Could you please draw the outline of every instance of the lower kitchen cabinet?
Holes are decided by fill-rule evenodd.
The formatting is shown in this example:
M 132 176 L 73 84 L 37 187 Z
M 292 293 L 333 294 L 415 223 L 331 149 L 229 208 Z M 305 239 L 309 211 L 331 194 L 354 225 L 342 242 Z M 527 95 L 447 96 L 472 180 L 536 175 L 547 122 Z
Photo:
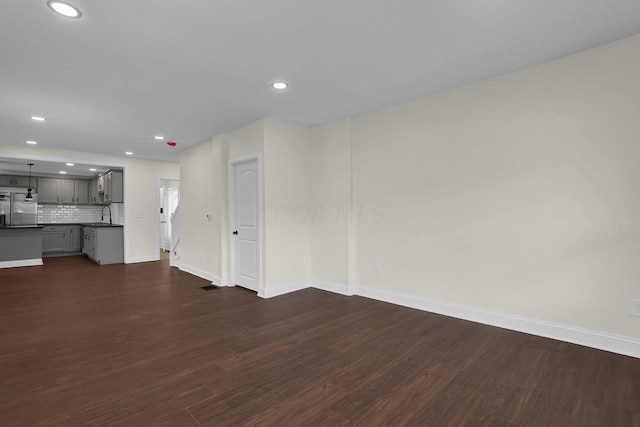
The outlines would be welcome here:
M 123 228 L 118 226 L 107 226 L 101 227 L 85 226 L 82 252 L 95 262 L 102 265 L 107 264 L 124 263 L 123 250 Z
M 69 252 L 78 252 L 78 253 L 82 251 L 82 227 L 79 225 L 72 225 L 67 227 L 66 245 L 65 250 Z
M 66 225 L 62 224 L 53 226 L 44 226 L 42 233 L 42 256 L 69 255 L 81 253 L 82 247 L 82 230 L 80 225 Z

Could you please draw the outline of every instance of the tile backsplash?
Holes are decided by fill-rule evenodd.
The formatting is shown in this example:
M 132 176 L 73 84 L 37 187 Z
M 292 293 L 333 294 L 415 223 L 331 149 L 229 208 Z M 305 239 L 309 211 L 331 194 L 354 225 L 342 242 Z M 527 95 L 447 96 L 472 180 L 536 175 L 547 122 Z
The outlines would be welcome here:
M 90 205 L 56 205 L 42 204 L 38 206 L 38 224 L 77 223 L 101 222 L 103 207 Z M 121 203 L 113 203 L 110 205 L 112 217 L 113 224 L 124 224 L 124 205 Z M 104 208 L 104 222 L 109 222 L 109 208 Z

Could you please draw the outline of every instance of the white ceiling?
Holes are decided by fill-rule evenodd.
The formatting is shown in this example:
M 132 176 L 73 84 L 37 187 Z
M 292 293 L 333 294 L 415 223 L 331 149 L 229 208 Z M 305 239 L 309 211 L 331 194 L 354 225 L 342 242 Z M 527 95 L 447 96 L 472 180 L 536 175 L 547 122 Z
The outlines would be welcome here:
M 308 126 L 347 116 L 355 116 L 539 63 L 640 33 L 640 0 L 303 0 L 171 0 L 70 0 L 84 13 L 81 19 L 67 19 L 52 12 L 43 0 L 1 0 L 0 5 L 0 144 L 24 145 L 26 140 L 38 140 L 38 147 L 92 152 L 123 157 L 125 151 L 133 151 L 135 157 L 176 161 L 180 150 L 264 117 L 268 117 Z M 279 92 L 270 88 L 271 81 L 286 80 L 291 87 Z M 28 119 L 32 115 L 44 115 L 48 120 L 41 124 Z M 152 139 L 157 134 L 168 137 L 163 143 Z M 177 148 L 167 147 L 165 141 L 177 141 Z
M 67 162 L 26 159 L 0 157 L 0 174 L 9 175 L 20 175 L 25 176 L 29 175 L 29 163 L 33 164 L 31 171 L 33 176 L 46 176 L 74 178 L 88 178 L 97 176 L 97 175 L 110 169 L 116 169 L 121 170 L 122 168 L 102 164 L 98 165 L 73 163 L 72 167 L 65 163 Z M 62 170 L 66 174 L 61 174 Z

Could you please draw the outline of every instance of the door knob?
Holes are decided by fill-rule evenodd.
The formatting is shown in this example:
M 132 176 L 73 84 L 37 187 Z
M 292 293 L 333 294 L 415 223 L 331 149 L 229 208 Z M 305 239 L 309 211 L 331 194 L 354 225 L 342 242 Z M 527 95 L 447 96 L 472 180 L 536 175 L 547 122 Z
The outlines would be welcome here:
M 237 231 L 233 231 L 233 235 L 238 235 L 238 231 L 236 230 Z

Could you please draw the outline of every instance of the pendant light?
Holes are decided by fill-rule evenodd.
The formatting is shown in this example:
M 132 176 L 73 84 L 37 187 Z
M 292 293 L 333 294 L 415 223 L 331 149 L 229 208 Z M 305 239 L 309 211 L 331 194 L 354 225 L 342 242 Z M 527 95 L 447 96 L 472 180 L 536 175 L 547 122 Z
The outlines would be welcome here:
M 29 169 L 29 185 L 26 197 L 25 196 L 25 200 L 30 201 L 34 200 L 33 199 L 31 184 L 31 172 L 32 166 L 35 164 L 31 163 L 28 163 Z

